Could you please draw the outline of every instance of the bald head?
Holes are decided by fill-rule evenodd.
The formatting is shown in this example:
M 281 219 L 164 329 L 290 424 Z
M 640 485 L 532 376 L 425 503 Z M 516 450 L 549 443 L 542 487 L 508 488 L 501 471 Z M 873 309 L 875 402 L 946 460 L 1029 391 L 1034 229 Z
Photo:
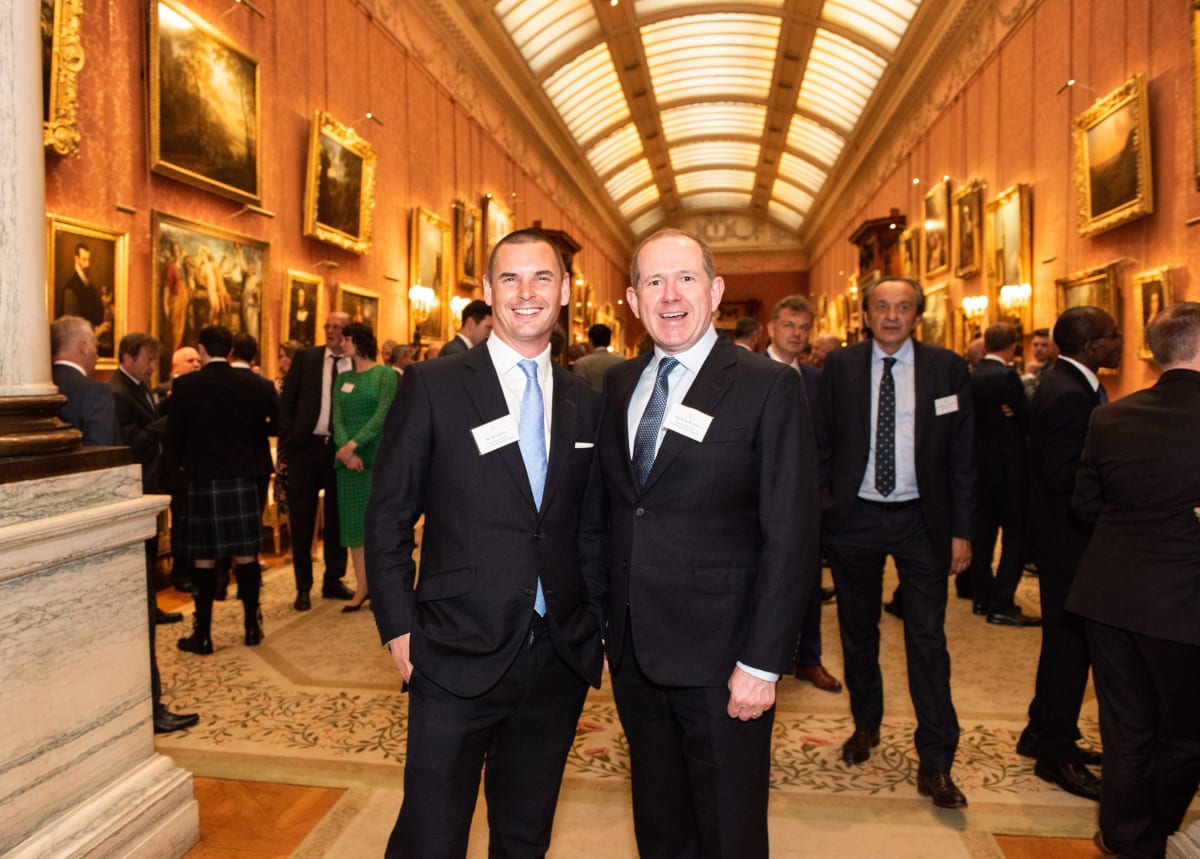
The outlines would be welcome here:
M 351 320 L 349 314 L 341 311 L 335 311 L 328 314 L 323 327 L 325 338 L 325 345 L 335 354 L 340 355 L 343 343 L 343 331 Z

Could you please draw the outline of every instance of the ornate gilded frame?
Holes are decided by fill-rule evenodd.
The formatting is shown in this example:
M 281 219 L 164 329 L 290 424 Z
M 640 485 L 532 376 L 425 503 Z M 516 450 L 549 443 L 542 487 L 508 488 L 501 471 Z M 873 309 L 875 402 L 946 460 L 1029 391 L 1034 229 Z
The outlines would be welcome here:
M 1191 26 L 1193 105 L 1193 126 L 1192 130 L 1193 146 L 1193 167 L 1196 186 L 1200 190 L 1200 0 L 1192 0 L 1191 9 Z
M 954 191 L 951 202 L 953 231 L 954 261 L 955 275 L 960 278 L 968 278 L 976 276 L 979 272 L 983 233 L 983 185 L 978 182 L 972 182 Z
M 104 316 L 112 315 L 111 324 L 105 327 L 106 318 L 102 318 L 98 339 L 99 359 L 96 366 L 100 371 L 117 368 L 117 344 L 127 332 L 128 296 L 128 234 L 54 214 L 46 214 L 47 234 L 47 317 L 52 320 L 62 315 L 60 291 L 73 276 L 76 244 L 86 244 L 91 256 L 88 285 L 94 287 L 105 310 Z M 103 293 L 106 286 L 111 288 L 111 298 L 105 303 Z
M 1084 306 L 1095 306 L 1107 311 L 1115 320 L 1120 318 L 1118 305 L 1119 263 L 1115 262 L 1106 265 L 1086 269 L 1056 280 L 1057 292 L 1056 308 L 1058 316 L 1071 307 Z
M 364 256 L 371 251 L 375 186 L 376 153 L 370 143 L 328 114 L 319 110 L 313 113 L 306 174 L 303 234 Z
M 457 200 L 454 205 L 455 211 L 455 248 L 454 252 L 456 280 L 458 286 L 470 290 L 480 285 L 484 273 L 482 268 L 486 261 L 481 261 L 482 216 L 481 209 L 464 200 Z
M 922 208 L 922 246 L 921 257 L 925 266 L 924 275 L 929 278 L 949 271 L 951 263 L 951 248 L 950 244 L 951 230 L 949 205 L 950 201 L 950 190 L 948 181 L 944 179 L 936 183 L 924 197 Z
M 495 243 L 514 229 L 514 213 L 507 207 L 494 195 L 489 193 L 483 198 L 483 228 L 484 234 L 483 257 L 483 265 L 486 266 Z
M 454 323 L 450 318 L 449 301 L 451 272 L 446 270 L 451 258 L 451 226 L 433 212 L 423 207 L 415 207 L 411 220 L 410 297 L 409 307 L 410 320 L 415 319 L 412 290 L 421 286 L 433 290 L 433 301 L 429 315 L 419 324 L 410 323 L 414 336 L 419 333 L 422 339 L 446 339 L 450 336 Z
M 285 274 L 285 284 L 282 297 L 282 314 L 279 332 L 279 343 L 292 339 L 298 339 L 306 345 L 315 345 L 322 330 L 321 326 L 327 313 L 326 307 L 327 299 L 324 279 L 309 272 L 290 269 Z M 311 338 L 293 337 L 291 320 L 298 293 L 302 287 L 314 297 L 309 307 L 313 317 Z
M 921 342 L 946 348 L 950 348 L 953 341 L 953 315 L 948 283 L 944 282 L 934 287 L 923 290 L 925 298 L 925 309 L 921 319 L 919 338 Z
M 1145 360 L 1153 360 L 1153 356 L 1146 344 L 1145 333 L 1148 324 L 1159 311 L 1174 303 L 1173 286 L 1170 269 L 1166 267 L 1160 267 L 1139 273 L 1133 276 L 1133 303 L 1135 317 L 1138 321 L 1138 357 Z
M 920 227 L 914 226 L 906 229 L 902 232 L 899 242 L 900 275 L 910 279 L 916 279 L 920 278 L 921 246 L 921 232 Z
M 1099 233 L 1154 212 L 1148 103 L 1144 76 L 1136 73 L 1120 87 L 1099 99 L 1073 122 L 1075 180 L 1077 192 L 1079 235 L 1085 237 Z
M 361 322 L 367 324 L 375 334 L 379 334 L 380 306 L 382 293 L 377 291 L 342 283 L 338 283 L 335 296 L 335 309 L 348 314 L 352 322 Z
M 1004 319 L 999 298 L 1003 287 L 1030 285 L 1030 298 L 1018 320 L 1024 332 L 1032 331 L 1032 240 L 1031 193 L 1028 184 L 1018 184 L 1003 191 L 986 205 L 984 237 L 986 287 L 988 299 L 988 315 L 993 322 Z
M 61 155 L 74 156 L 78 154 L 81 135 L 77 124 L 78 102 L 78 75 L 85 63 L 81 37 L 83 0 L 41 0 L 41 21 L 43 56 L 43 77 L 44 105 L 43 132 L 44 146 Z

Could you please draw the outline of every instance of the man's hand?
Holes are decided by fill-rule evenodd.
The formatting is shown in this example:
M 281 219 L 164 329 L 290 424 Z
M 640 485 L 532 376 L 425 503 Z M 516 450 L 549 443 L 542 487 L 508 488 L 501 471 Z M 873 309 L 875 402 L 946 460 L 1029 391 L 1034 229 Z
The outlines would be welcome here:
M 955 575 L 966 570 L 970 564 L 972 554 L 970 541 L 963 538 L 952 537 L 952 560 L 949 574 Z
M 404 682 L 410 683 L 413 667 L 409 658 L 411 634 L 405 634 L 387 643 L 394 663 L 402 675 Z
M 745 721 L 759 718 L 775 704 L 775 683 L 762 680 L 753 676 L 736 666 L 727 685 L 730 691 L 730 696 L 727 712 L 730 717 Z

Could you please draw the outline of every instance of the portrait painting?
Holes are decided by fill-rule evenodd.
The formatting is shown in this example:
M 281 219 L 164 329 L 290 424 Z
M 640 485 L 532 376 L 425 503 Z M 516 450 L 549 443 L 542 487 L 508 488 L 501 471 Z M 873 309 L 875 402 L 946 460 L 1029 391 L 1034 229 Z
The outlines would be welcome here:
M 927 277 L 939 275 L 949 269 L 950 261 L 949 184 L 945 179 L 937 183 L 925 196 L 923 202 L 923 244 L 924 272 Z
M 1136 274 L 1133 279 L 1134 290 L 1133 301 L 1138 333 L 1138 357 L 1145 360 L 1153 360 L 1153 356 L 1146 343 L 1145 334 L 1146 328 L 1158 313 L 1174 302 L 1174 297 L 1170 269 L 1166 267 L 1161 267 Z
M 483 200 L 484 242 L 482 261 L 485 266 L 490 258 L 491 251 L 498 240 L 514 230 L 514 214 L 495 195 L 487 194 Z
M 40 17 L 42 58 L 43 144 L 59 155 L 73 156 L 78 154 L 80 133 L 77 123 L 78 103 L 78 75 L 84 64 L 84 55 L 81 38 L 81 26 L 83 11 L 83 0 L 40 0 Z
M 974 277 L 979 272 L 982 247 L 983 225 L 983 196 L 982 185 L 976 181 L 954 191 L 952 198 L 952 215 L 954 239 L 954 261 L 955 275 L 960 278 Z
M 1087 269 L 1056 280 L 1057 292 L 1057 304 L 1056 311 L 1059 316 L 1069 308 L 1083 306 L 1094 306 L 1103 309 L 1116 319 L 1120 318 L 1117 303 L 1119 264 L 1114 262 L 1107 265 Z
M 347 314 L 352 322 L 366 324 L 375 334 L 379 333 L 378 326 L 380 315 L 380 309 L 381 293 L 340 282 L 337 287 L 335 302 L 336 310 Z
M 1094 235 L 1153 212 L 1153 196 L 1150 148 L 1150 129 L 1145 79 L 1141 74 L 1132 77 L 1119 88 L 1099 99 L 1073 122 L 1073 128 L 1079 231 L 1080 236 Z
M 151 213 L 153 278 L 153 333 L 160 342 L 160 378 L 167 378 L 172 353 L 181 346 L 195 346 L 199 330 L 208 325 L 224 325 L 235 333 L 248 332 L 262 344 L 263 285 L 269 274 L 269 247 L 266 242 L 193 221 L 155 211 Z
M 117 365 L 116 346 L 126 332 L 128 261 L 128 235 L 50 213 L 47 217 L 47 308 L 50 320 L 66 315 L 80 316 L 91 323 L 97 339 L 98 369 L 114 369 Z
M 455 267 L 457 284 L 464 289 L 472 289 L 479 285 L 484 272 L 483 267 L 487 263 L 480 260 L 481 241 L 481 209 L 463 200 L 456 200 L 455 205 Z
M 236 200 L 254 203 L 260 202 L 260 65 L 205 21 L 172 0 L 152 0 L 150 40 L 150 164 L 153 171 Z
M 902 233 L 899 241 L 900 257 L 900 270 L 901 276 L 912 279 L 920 278 L 920 227 L 910 227 Z
M 919 338 L 921 342 L 949 349 L 952 338 L 951 324 L 952 318 L 948 286 L 944 284 L 934 289 L 925 290 L 925 307 L 921 318 Z
M 423 340 L 447 339 L 452 333 L 453 322 L 449 317 L 449 282 L 451 273 L 446 270 L 450 260 L 450 226 L 434 213 L 422 207 L 413 210 L 410 264 L 410 318 L 416 334 Z M 414 296 L 426 296 L 422 301 L 414 301 Z
M 369 253 L 372 239 L 376 156 L 373 147 L 352 129 L 343 125 L 324 112 L 316 111 L 312 121 L 308 159 L 304 209 L 304 234 L 362 255 Z
M 720 330 L 727 330 L 732 331 L 736 326 L 738 321 L 744 317 L 752 316 L 749 309 L 749 303 L 745 301 L 737 302 L 721 302 L 714 313 L 713 319 L 714 327 Z
M 286 282 L 283 294 L 283 321 L 280 328 L 280 341 L 291 340 L 299 342 L 305 346 L 316 345 L 319 336 L 323 335 L 322 325 L 326 315 L 325 304 L 325 284 L 322 278 L 305 271 L 289 270 L 286 274 Z
M 985 214 L 984 245 L 988 308 L 994 322 L 1001 319 L 1001 290 L 1006 286 L 1020 286 L 1032 283 L 1031 199 L 1028 185 L 1020 184 L 1008 188 L 987 204 Z M 1023 330 L 1032 331 L 1032 300 L 1024 306 L 1019 320 Z

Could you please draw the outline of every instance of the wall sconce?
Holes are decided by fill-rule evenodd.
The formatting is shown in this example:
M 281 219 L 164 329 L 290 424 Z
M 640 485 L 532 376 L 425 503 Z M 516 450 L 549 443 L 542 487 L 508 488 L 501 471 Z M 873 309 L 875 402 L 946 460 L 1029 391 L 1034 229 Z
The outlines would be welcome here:
M 453 320 L 460 320 L 463 309 L 470 303 L 471 299 L 461 296 L 453 296 L 449 302 L 451 314 Z
M 1023 311 L 1029 308 L 1031 299 L 1032 289 L 1029 283 L 1021 284 L 1008 284 L 1000 287 L 998 299 L 1001 309 L 1006 315 L 1019 317 L 1023 315 Z
M 964 314 L 968 320 L 982 320 L 986 315 L 989 301 L 987 296 L 965 296 L 962 300 L 962 309 Z
M 413 317 L 414 328 L 418 327 L 428 319 L 437 301 L 436 295 L 432 289 L 415 283 L 409 290 L 408 295 L 411 313 Z

